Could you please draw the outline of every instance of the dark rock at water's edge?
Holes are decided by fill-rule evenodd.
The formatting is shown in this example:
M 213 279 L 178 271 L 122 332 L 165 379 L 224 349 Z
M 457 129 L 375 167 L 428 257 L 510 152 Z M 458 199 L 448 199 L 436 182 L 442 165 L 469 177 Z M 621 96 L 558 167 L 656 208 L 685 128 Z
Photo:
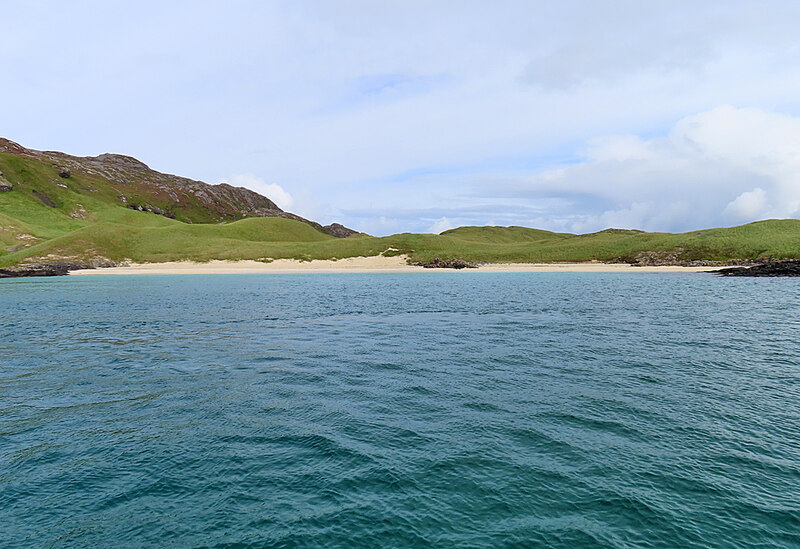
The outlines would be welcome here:
M 69 262 L 64 261 L 58 262 L 31 264 L 16 266 L 0 269 L 0 278 L 40 277 L 59 276 L 66 276 L 70 271 L 113 267 L 117 266 L 116 263 L 109 261 L 93 261 L 89 263 L 83 262 Z
M 721 276 L 732 277 L 740 276 L 741 277 L 800 277 L 800 260 L 786 260 L 782 261 L 773 261 L 748 267 L 737 267 L 722 269 L 713 272 Z
M 4 269 L 0 269 L 0 278 L 36 277 L 55 276 L 63 276 L 68 274 L 70 269 L 65 263 L 50 263 L 48 264 L 34 264 L 23 266 L 11 267 Z
M 429 261 L 425 262 L 412 262 L 409 264 L 426 268 L 446 268 L 453 269 L 476 268 L 478 267 L 478 265 L 459 258 L 443 259 L 436 257 Z

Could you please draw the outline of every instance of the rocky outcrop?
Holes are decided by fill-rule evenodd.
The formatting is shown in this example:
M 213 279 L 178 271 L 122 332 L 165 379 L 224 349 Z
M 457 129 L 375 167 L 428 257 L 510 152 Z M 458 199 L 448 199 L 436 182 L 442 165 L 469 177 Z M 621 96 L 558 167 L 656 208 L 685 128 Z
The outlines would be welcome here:
M 11 183 L 4 179 L 3 174 L 4 173 L 0 172 L 0 192 L 7 192 L 12 191 L 13 187 Z
M 436 257 L 429 261 L 424 261 L 410 262 L 411 265 L 424 267 L 425 268 L 441 268 L 454 269 L 477 268 L 479 265 L 457 258 L 443 259 Z
M 800 277 L 800 260 L 784 260 L 782 261 L 771 261 L 764 263 L 747 267 L 738 267 L 722 269 L 713 272 L 721 276 L 730 277 Z
M 339 238 L 345 238 L 358 233 L 357 231 L 353 230 L 342 225 L 338 223 L 332 223 L 321 228 L 322 231 Z
M 165 210 L 157 206 L 153 206 L 148 203 L 140 204 L 135 201 L 130 202 L 126 199 L 124 202 L 127 208 L 144 212 L 148 212 L 174 219 L 175 215 L 173 210 L 169 208 Z
M 283 210 L 268 198 L 247 188 L 237 187 L 224 183 L 214 185 L 153 170 L 144 163 L 132 157 L 118 154 L 102 154 L 98 156 L 78 157 L 54 151 L 39 151 L 25 148 L 9 140 L 0 138 L 0 152 L 35 158 L 53 166 L 61 178 L 83 175 L 99 177 L 105 180 L 116 190 L 120 204 L 130 208 L 175 218 L 188 222 L 231 221 L 247 217 L 285 217 L 308 223 L 321 231 L 336 237 L 346 237 L 357 232 L 336 223 L 324 226 Z
M 634 257 L 616 257 L 609 262 L 614 263 L 627 263 L 633 266 L 667 266 L 706 267 L 738 266 L 750 264 L 760 261 L 765 261 L 765 259 L 759 260 L 732 259 L 723 261 L 713 260 L 709 260 L 687 259 L 688 254 L 684 248 L 678 247 L 672 250 L 652 251 L 645 251 L 637 253 Z
M 0 269 L 0 278 L 34 277 L 53 276 L 63 276 L 68 274 L 69 268 L 64 264 L 37 264 L 15 267 L 11 267 L 4 269 Z
M 88 213 L 84 206 L 80 204 L 76 204 L 75 209 L 69 213 L 69 216 L 74 219 L 86 219 Z
M 44 263 L 34 263 L 0 269 L 0 278 L 40 277 L 59 276 L 66 276 L 70 271 L 100 268 L 116 267 L 116 263 L 105 260 L 96 260 L 89 262 L 75 262 L 63 261 Z

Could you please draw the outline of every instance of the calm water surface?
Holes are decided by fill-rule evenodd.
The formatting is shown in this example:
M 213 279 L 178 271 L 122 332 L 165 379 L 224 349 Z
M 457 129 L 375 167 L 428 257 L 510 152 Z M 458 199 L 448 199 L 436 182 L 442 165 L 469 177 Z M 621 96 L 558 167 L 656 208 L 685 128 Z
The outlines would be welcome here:
M 800 279 L 720 279 L 707 275 L 561 273 L 416 273 L 412 274 L 141 276 L 9 280 L 0 282 L 0 547 L 800 547 Z

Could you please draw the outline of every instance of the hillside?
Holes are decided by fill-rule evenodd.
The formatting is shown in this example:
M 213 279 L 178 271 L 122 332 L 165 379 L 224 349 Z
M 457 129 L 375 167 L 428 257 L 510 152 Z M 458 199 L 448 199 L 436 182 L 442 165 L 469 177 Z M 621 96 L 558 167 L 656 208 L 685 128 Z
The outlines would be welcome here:
M 111 262 L 233 259 L 324 259 L 385 254 L 407 254 L 416 261 L 455 257 L 478 262 L 543 262 L 592 260 L 646 264 L 684 264 L 700 261 L 736 262 L 764 258 L 800 258 L 800 220 L 766 220 L 736 227 L 711 229 L 677 234 L 611 229 L 582 236 L 521 227 L 460 227 L 438 235 L 405 233 L 380 238 L 360 234 L 335 224 L 324 227 L 278 208 L 271 200 L 252 191 L 223 184 L 213 185 L 157 172 L 132 157 L 105 154 L 95 157 L 74 157 L 62 153 L 35 151 L 6 140 L 0 142 L 0 266 L 59 261 Z
M 188 223 L 213 223 L 234 221 L 248 217 L 280 217 L 294 219 L 311 225 L 323 232 L 339 237 L 349 236 L 355 232 L 336 224 L 323 226 L 281 209 L 271 200 L 251 190 L 226 184 L 214 185 L 152 170 L 146 164 L 132 157 L 116 154 L 104 154 L 94 157 L 77 157 L 58 152 L 27 149 L 12 141 L 0 137 L 0 185 L 33 200 L 36 206 L 43 205 L 68 214 L 75 219 L 81 218 L 86 200 L 93 205 L 88 218 L 96 218 L 112 206 L 150 213 Z

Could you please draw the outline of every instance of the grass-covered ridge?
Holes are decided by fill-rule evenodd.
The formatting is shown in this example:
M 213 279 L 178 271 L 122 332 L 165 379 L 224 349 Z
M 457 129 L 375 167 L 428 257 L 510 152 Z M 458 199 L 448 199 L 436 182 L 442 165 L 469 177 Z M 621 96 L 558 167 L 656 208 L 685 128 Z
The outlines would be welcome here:
M 52 225 L 42 225 L 15 219 L 6 213 L 0 215 L 4 247 L 10 243 L 19 244 L 25 233 L 28 245 L 17 251 L 0 254 L 0 267 L 33 260 L 73 259 L 77 260 L 108 259 L 115 261 L 157 262 L 183 260 L 206 261 L 216 259 L 240 260 L 244 259 L 291 258 L 307 260 L 377 255 L 381 253 L 406 253 L 416 260 L 428 260 L 434 257 L 457 257 L 472 261 L 501 262 L 607 261 L 632 260 L 642 253 L 676 254 L 680 260 L 712 260 L 753 259 L 765 256 L 780 258 L 800 258 L 800 220 L 775 220 L 758 222 L 738 227 L 706 230 L 680 234 L 603 232 L 585 235 L 568 235 L 542 232 L 541 238 L 532 239 L 516 230 L 493 229 L 483 240 L 476 239 L 474 231 L 450 231 L 441 235 L 419 234 L 401 234 L 384 237 L 357 236 L 341 239 L 324 234 L 306 224 L 291 219 L 273 218 L 252 218 L 225 224 L 188 224 L 140 212 L 122 210 L 104 215 L 115 219 L 72 224 L 67 216 Z M 6 206 L 5 196 L 0 196 L 0 211 Z
M 425 261 L 437 257 L 489 262 L 632 261 L 641 256 L 663 258 L 667 261 L 716 260 L 747 260 L 761 257 L 800 258 L 800 220 L 768 220 L 730 228 L 717 228 L 678 234 L 617 230 L 609 230 L 583 235 L 560 233 L 522 227 L 460 227 L 438 235 L 405 233 L 384 237 L 357 235 L 339 239 L 299 220 L 280 217 L 247 217 L 243 213 L 220 223 L 220 212 L 183 198 L 176 209 L 163 194 L 164 187 L 149 187 L 146 181 L 120 182 L 92 172 L 76 170 L 69 178 L 60 178 L 58 168 L 46 159 L 0 152 L 0 173 L 14 188 L 9 192 L 0 192 L 0 267 L 35 261 L 74 260 L 99 260 L 149 262 L 189 260 L 294 258 L 308 260 L 405 253 L 415 260 Z M 131 199 L 176 212 L 174 218 L 131 209 Z M 123 192 L 129 202 L 120 201 Z

